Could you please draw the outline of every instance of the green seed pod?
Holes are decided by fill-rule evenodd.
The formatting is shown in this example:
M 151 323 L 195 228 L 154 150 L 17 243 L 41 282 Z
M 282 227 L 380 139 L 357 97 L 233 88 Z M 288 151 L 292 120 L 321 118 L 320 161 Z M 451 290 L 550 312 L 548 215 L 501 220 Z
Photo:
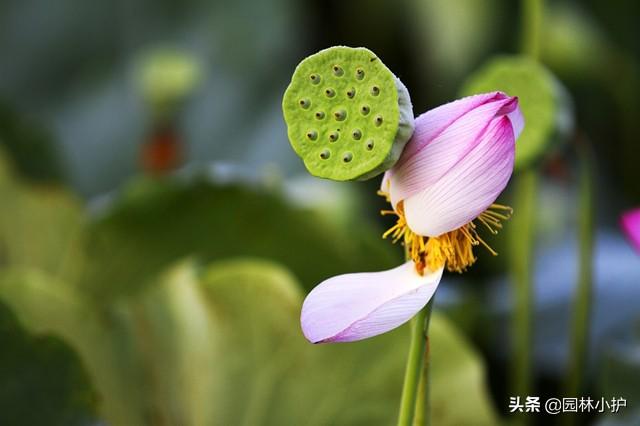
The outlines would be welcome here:
M 375 54 L 367 49 L 338 46 L 323 50 L 304 59 L 297 67 L 283 98 L 283 114 L 288 127 L 288 136 L 294 150 L 303 160 L 306 167 L 312 175 L 339 181 L 369 179 L 391 168 L 398 159 L 414 128 L 414 120 L 411 102 L 407 89 L 379 59 Z

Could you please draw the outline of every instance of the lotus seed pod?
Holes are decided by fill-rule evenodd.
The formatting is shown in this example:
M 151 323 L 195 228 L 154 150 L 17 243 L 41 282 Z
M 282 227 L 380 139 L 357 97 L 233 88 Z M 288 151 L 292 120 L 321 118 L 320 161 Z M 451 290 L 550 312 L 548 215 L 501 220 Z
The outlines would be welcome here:
M 375 54 L 367 49 L 338 46 L 326 49 L 306 58 L 297 66 L 283 99 L 283 114 L 288 127 L 288 137 L 295 152 L 302 158 L 307 169 L 314 176 L 340 181 L 369 179 L 391 168 L 398 159 L 414 128 L 414 118 L 410 98 L 406 88 L 381 61 Z

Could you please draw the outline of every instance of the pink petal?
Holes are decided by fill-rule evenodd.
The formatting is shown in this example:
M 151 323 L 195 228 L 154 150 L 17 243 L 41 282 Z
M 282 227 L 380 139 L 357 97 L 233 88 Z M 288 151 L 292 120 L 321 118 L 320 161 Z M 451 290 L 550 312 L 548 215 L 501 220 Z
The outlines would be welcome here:
M 478 139 L 477 144 L 439 180 L 416 194 L 404 200 L 404 208 L 408 226 L 416 233 L 426 236 L 438 236 L 467 224 L 490 206 L 504 189 L 512 173 L 515 150 L 515 141 L 513 128 L 507 115 L 500 118 L 492 120 L 490 125 Z
M 436 182 L 463 157 L 477 145 L 480 136 L 494 119 L 506 115 L 514 120 L 514 131 L 521 131 L 523 121 L 517 105 L 517 98 L 511 98 L 500 92 L 495 92 L 463 99 L 425 113 L 416 119 L 414 135 L 407 145 L 400 159 L 390 172 L 389 187 L 392 205 L 396 206 L 398 202 L 412 196 Z M 446 127 L 438 126 L 446 122 Z M 432 126 L 439 130 L 434 132 Z M 448 121 L 446 113 L 450 114 Z
M 636 209 L 624 213 L 621 217 L 621 225 L 624 231 L 630 240 L 640 252 L 640 209 Z
M 413 262 L 409 261 L 401 266 L 382 272 L 345 274 L 329 278 L 314 288 L 306 298 L 302 307 L 301 322 L 303 333 L 310 342 L 315 343 L 356 341 L 387 332 L 401 325 L 413 317 L 432 297 L 442 276 L 443 269 L 433 272 L 425 271 L 424 277 L 417 273 Z
M 512 125 L 515 139 L 517 140 L 521 133 L 524 128 L 524 117 L 518 105 L 518 98 L 514 96 L 515 104 L 513 106 L 513 110 L 507 114 L 507 115 Z
M 508 96 L 500 92 L 491 92 L 489 93 L 481 94 L 470 96 L 441 105 L 422 114 L 416 118 L 416 127 L 414 134 L 416 137 L 414 141 L 406 147 L 399 162 L 414 155 L 432 141 L 454 122 L 472 110 L 484 104 L 498 100 L 506 99 Z

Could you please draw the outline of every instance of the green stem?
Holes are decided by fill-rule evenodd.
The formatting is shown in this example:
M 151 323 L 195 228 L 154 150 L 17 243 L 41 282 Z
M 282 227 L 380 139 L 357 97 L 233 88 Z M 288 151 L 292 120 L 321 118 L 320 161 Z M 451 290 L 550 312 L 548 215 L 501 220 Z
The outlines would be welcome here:
M 538 61 L 540 54 L 540 37 L 541 33 L 544 7 L 543 0 L 523 0 L 521 5 L 522 11 L 522 22 L 523 28 L 521 44 L 521 52 Z
M 411 338 L 401 399 L 400 410 L 398 421 L 398 426 L 413 426 L 417 405 L 422 406 L 420 409 L 420 415 L 425 420 L 429 419 L 428 402 L 428 369 L 425 371 L 425 351 L 429 321 L 431 314 L 434 298 L 432 298 L 427 304 L 411 321 Z M 418 398 L 418 394 L 422 394 L 424 400 L 417 404 Z M 418 392 L 420 387 L 422 387 L 422 391 Z M 428 421 L 422 424 L 428 424 Z M 423 382 L 422 386 L 419 382 Z
M 511 395 L 523 397 L 530 395 L 532 379 L 532 363 L 531 359 L 533 340 L 533 266 L 535 234 L 535 206 L 537 199 L 539 176 L 536 168 L 529 168 L 520 172 L 515 181 L 514 217 L 512 220 L 510 236 L 511 253 L 511 272 L 514 284 L 514 312 L 511 331 L 513 350 Z M 521 0 L 522 16 L 522 32 L 521 49 L 522 53 L 537 61 L 540 55 L 540 40 L 544 10 L 544 0 Z M 520 416 L 518 420 L 522 424 L 526 424 L 530 416 Z
M 422 372 L 418 387 L 414 416 L 413 421 L 413 426 L 421 426 L 426 424 L 425 415 L 430 410 L 426 407 L 429 403 L 428 394 L 429 389 L 427 364 L 428 355 L 425 353 L 425 361 L 423 364 Z M 425 350 L 428 351 L 428 342 Z
M 538 189 L 538 174 L 536 169 L 523 170 L 517 177 L 515 184 L 514 215 L 509 231 L 511 248 L 511 268 L 514 284 L 514 291 L 515 307 L 512 328 L 513 359 L 512 368 L 512 390 L 511 395 L 524 397 L 530 395 L 531 383 L 531 357 L 532 349 L 533 285 L 532 274 L 533 270 L 531 261 L 534 257 L 534 249 L 535 207 Z
M 423 365 L 416 402 L 413 426 L 421 426 L 430 425 L 431 423 L 430 412 L 431 414 L 430 405 L 430 341 L 427 333 L 425 341 L 425 347 Z M 425 320 L 425 331 L 428 332 L 430 320 L 431 307 Z M 433 297 L 428 304 L 431 305 L 433 302 Z
M 580 161 L 579 182 L 579 205 L 578 228 L 579 260 L 579 272 L 572 327 L 568 377 L 565 386 L 565 396 L 570 397 L 579 396 L 583 389 L 588 349 L 592 293 L 592 274 L 593 268 L 592 263 L 593 241 L 593 226 L 594 204 L 592 163 L 588 146 L 580 145 L 578 151 Z

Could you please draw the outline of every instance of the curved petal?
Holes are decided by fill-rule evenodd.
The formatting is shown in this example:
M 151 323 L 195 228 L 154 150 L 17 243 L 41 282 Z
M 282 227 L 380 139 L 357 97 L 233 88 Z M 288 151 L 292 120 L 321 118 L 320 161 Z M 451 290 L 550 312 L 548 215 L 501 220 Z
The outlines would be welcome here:
M 314 288 L 304 301 L 301 316 L 302 329 L 306 338 L 313 343 L 356 341 L 387 332 L 401 325 L 413 317 L 432 297 L 442 276 L 443 269 L 420 276 L 416 271 L 413 262 L 409 261 L 401 266 L 382 272 L 345 274 L 329 278 Z
M 384 173 L 381 183 L 380 187 L 380 191 L 386 194 L 389 194 L 390 190 L 390 186 L 391 172 L 392 171 L 388 170 Z
M 512 125 L 515 139 L 517 140 L 521 133 L 524 128 L 524 117 L 519 107 L 518 102 L 518 97 L 512 98 L 515 100 L 513 104 L 506 106 L 514 109 L 507 113 L 507 115 Z
M 414 155 L 432 141 L 454 122 L 472 110 L 484 104 L 509 98 L 503 92 L 490 92 L 466 97 L 450 102 L 432 109 L 422 114 L 415 119 L 416 123 L 416 127 L 414 131 L 415 139 L 407 145 L 399 161 L 400 164 Z
M 506 115 L 514 119 L 514 130 L 521 130 L 523 122 L 519 113 L 517 98 L 512 98 L 499 92 L 480 96 L 482 103 L 464 104 L 473 107 L 462 114 L 449 122 L 449 125 L 432 139 L 427 139 L 436 133 L 429 129 L 432 120 L 427 113 L 417 118 L 415 124 L 415 131 L 398 163 L 391 169 L 389 189 L 392 205 L 396 206 L 399 201 L 409 198 L 427 187 L 434 184 L 477 145 L 480 137 L 486 130 L 488 125 L 495 119 Z
M 636 248 L 640 251 L 640 209 L 636 209 L 624 213 L 621 217 L 621 224 L 624 231 Z
M 512 173 L 515 153 L 515 141 L 513 129 L 509 118 L 505 116 L 494 120 L 478 140 L 478 144 L 443 176 L 440 180 L 418 193 L 404 200 L 404 207 L 407 223 L 413 232 L 425 236 L 438 236 L 467 224 L 490 206 L 504 189 Z

